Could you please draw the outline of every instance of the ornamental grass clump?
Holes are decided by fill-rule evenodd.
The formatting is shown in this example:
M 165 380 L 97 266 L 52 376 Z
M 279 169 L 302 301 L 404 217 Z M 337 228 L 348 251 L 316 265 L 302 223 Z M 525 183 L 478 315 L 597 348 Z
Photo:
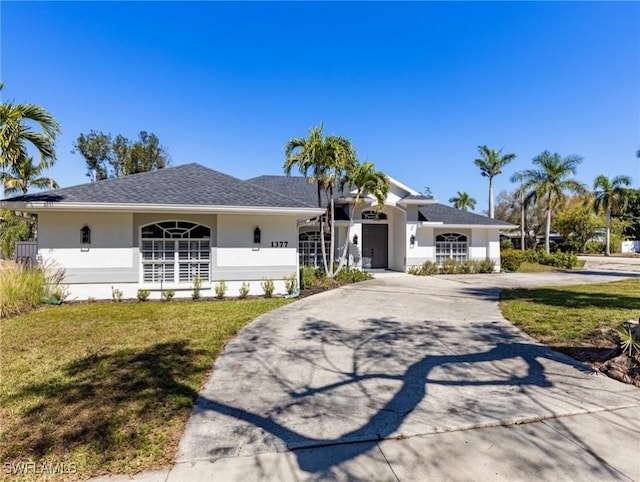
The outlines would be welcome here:
M 40 304 L 45 295 L 46 282 L 44 272 L 40 269 L 31 269 L 27 267 L 19 266 L 6 266 L 0 270 L 0 318 L 14 316 L 32 310 Z
M 52 263 L 34 267 L 27 265 L 18 265 L 11 263 L 6 263 L 0 267 L 0 318 L 5 318 L 27 312 L 34 309 L 45 299 L 55 299 L 60 302 L 64 301 L 69 295 L 68 289 L 61 284 L 64 279 L 65 270 Z

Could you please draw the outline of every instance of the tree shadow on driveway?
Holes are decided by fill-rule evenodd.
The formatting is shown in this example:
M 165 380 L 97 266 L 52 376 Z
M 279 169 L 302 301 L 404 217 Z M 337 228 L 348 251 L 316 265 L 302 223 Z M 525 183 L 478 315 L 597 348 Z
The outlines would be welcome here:
M 552 416 L 559 410 L 576 410 L 581 408 L 580 396 L 568 395 L 566 401 L 559 392 L 577 387 L 594 373 L 591 369 L 545 346 L 528 342 L 507 324 L 480 323 L 457 326 L 426 320 L 420 323 L 401 322 L 388 319 L 362 319 L 358 330 L 328 321 L 308 318 L 301 327 L 299 341 L 291 346 L 280 346 L 280 361 L 266 354 L 272 362 L 266 375 L 273 399 L 272 405 L 235 397 L 206 393 L 197 400 L 196 413 L 218 413 L 234 419 L 233 434 L 239 444 L 249 444 L 261 437 L 277 439 L 294 452 L 300 469 L 306 472 L 333 477 L 338 466 L 370 451 L 380 440 L 469 428 L 476 426 L 503 425 Z M 277 342 L 274 335 L 261 335 L 250 353 L 273 349 Z M 334 451 L 332 458 L 320 457 L 310 448 L 345 445 L 344 450 Z M 547 375 L 550 366 L 554 373 L 559 369 L 567 380 L 561 391 Z M 214 448 L 209 449 L 208 458 L 213 459 L 225 456 Z M 553 456 L 552 450 L 541 445 L 540 449 Z M 550 394 L 538 395 L 548 390 Z

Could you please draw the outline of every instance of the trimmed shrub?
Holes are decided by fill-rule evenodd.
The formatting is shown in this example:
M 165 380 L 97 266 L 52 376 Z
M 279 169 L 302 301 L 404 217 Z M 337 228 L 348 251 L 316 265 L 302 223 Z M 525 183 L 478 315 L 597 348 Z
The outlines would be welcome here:
M 239 289 L 239 298 L 242 299 L 246 299 L 250 291 L 250 284 L 247 282 L 243 282 L 241 287 Z
M 201 294 L 202 281 L 203 281 L 201 277 L 200 276 L 196 276 L 193 280 L 193 286 L 192 299 L 195 300 L 199 299 Z
M 514 272 L 518 270 L 523 262 L 525 258 L 525 254 L 521 251 L 510 249 L 511 250 L 506 250 L 501 253 L 501 266 L 504 271 L 509 271 Z
M 306 265 L 300 269 L 300 276 L 301 288 L 306 289 L 315 288 L 320 286 L 320 280 L 325 279 L 325 273 L 321 269 Z
M 458 264 L 458 272 L 462 274 L 471 274 L 476 273 L 478 268 L 477 263 L 473 260 L 468 260 Z
M 439 270 L 438 266 L 435 262 L 427 261 L 420 266 L 413 266 L 409 268 L 408 273 L 414 275 L 421 276 L 425 276 L 438 274 Z
M 459 269 L 459 264 L 456 260 L 450 259 L 445 259 L 442 264 L 440 271 L 443 274 L 454 274 L 458 273 Z
M 373 275 L 357 268 L 349 267 L 345 267 L 335 276 L 335 280 L 341 283 L 354 283 L 371 279 L 373 279 Z
M 123 291 L 119 289 L 112 286 L 111 288 L 112 290 L 112 300 L 119 303 L 122 301 L 123 297 Z
M 298 285 L 297 277 L 295 273 L 293 273 L 290 275 L 282 277 L 285 284 L 285 288 L 288 295 L 292 295 L 297 289 Z
M 217 299 L 223 299 L 226 293 L 227 289 L 227 285 L 225 281 L 221 280 L 215 285 L 214 289 L 216 296 Z
M 493 273 L 495 269 L 495 262 L 490 259 L 487 259 L 479 261 L 478 266 L 478 273 Z
M 274 282 L 272 278 L 271 278 L 266 277 L 262 279 L 261 284 L 262 289 L 264 293 L 265 298 L 271 298 L 273 295 L 274 290 L 275 292 L 275 286 Z
M 591 241 L 586 243 L 584 249 L 584 253 L 589 254 L 597 254 L 604 253 L 605 251 L 605 242 L 593 241 Z
M 168 302 L 173 300 L 172 299 L 174 298 L 175 294 L 175 290 L 171 289 L 166 289 L 168 290 L 163 290 L 161 295 L 163 300 Z
M 510 239 L 501 239 L 500 242 L 500 249 L 501 251 L 512 250 L 514 249 L 514 246 Z
M 150 291 L 148 290 L 139 289 L 137 292 L 137 299 L 141 302 L 147 301 L 150 295 Z

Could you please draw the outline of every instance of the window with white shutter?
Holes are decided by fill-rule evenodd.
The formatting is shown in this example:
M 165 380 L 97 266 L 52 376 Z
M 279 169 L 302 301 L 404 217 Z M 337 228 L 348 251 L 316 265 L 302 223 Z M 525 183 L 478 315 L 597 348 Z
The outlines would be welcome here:
M 171 284 L 178 283 L 191 284 L 197 275 L 204 281 L 210 280 L 211 231 L 208 227 L 184 221 L 165 221 L 144 226 L 141 230 L 141 241 L 142 277 L 143 282 L 153 284 L 167 283 Z

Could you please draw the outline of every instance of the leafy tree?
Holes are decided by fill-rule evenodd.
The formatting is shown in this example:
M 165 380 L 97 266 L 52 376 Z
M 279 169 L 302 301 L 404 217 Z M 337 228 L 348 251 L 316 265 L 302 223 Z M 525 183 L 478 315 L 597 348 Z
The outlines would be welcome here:
M 85 159 L 87 171 L 86 175 L 94 182 L 109 178 L 108 171 L 112 156 L 112 143 L 111 136 L 98 131 L 91 130 L 87 135 L 81 133 L 74 145 L 73 153 L 79 152 Z
M 611 215 L 625 210 L 627 202 L 625 195 L 625 188 L 631 184 L 631 179 L 627 176 L 621 175 L 610 179 L 604 175 L 598 175 L 594 182 L 594 208 L 597 212 L 604 211 L 605 215 L 605 228 L 606 232 L 605 249 L 605 256 L 610 256 L 611 252 Z
M 327 208 L 327 218 L 329 222 L 330 236 L 330 251 L 328 260 L 323 241 L 321 244 L 323 263 L 328 278 L 334 277 L 334 246 L 335 240 L 334 207 L 334 193 L 337 187 L 343 185 L 348 172 L 357 164 L 355 151 L 348 139 L 340 136 L 323 136 L 323 124 L 318 127 L 310 129 L 308 138 L 293 138 L 286 143 L 285 150 L 286 159 L 283 168 L 288 176 L 295 165 L 299 170 L 311 183 L 316 183 L 318 194 L 318 206 Z M 319 220 L 321 239 L 324 240 L 324 224 L 321 216 Z M 323 206 L 321 198 L 321 191 L 324 191 L 328 205 Z
M 41 160 L 38 164 L 34 164 L 33 158 L 23 155 L 13 167 L 10 172 L 5 172 L 3 178 L 3 183 L 6 194 L 10 194 L 19 193 L 26 194 L 30 187 L 36 187 L 42 189 L 51 189 L 60 187 L 53 179 L 41 176 L 47 168 L 47 164 Z
M 593 202 L 590 196 L 574 196 L 567 201 L 563 208 L 558 211 L 554 219 L 553 228 L 562 235 L 565 241 L 572 245 L 576 251 L 583 252 L 588 241 L 595 237 L 598 231 L 604 227 L 604 220 L 599 216 L 594 213 Z
M 475 160 L 474 159 L 474 164 L 480 168 L 482 177 L 488 177 L 489 181 L 489 217 L 494 219 L 494 206 L 493 183 L 493 178 L 501 173 L 504 166 L 516 158 L 516 154 L 513 153 L 502 155 L 502 149 L 498 150 L 492 149 L 484 145 L 478 147 L 481 157 Z
M 17 215 L 13 212 L 5 210 L 0 210 L 0 254 L 6 259 L 12 259 L 14 252 L 16 241 L 26 241 L 30 239 L 32 234 L 32 222 L 28 219 Z
M 628 222 L 629 226 L 624 232 L 624 236 L 633 239 L 640 240 L 640 189 L 628 188 L 623 190 L 624 192 L 624 197 L 627 201 L 626 210 L 618 214 L 617 216 Z
M 56 158 L 55 147 L 55 140 L 60 131 L 60 126 L 52 115 L 43 108 L 33 104 L 25 103 L 17 104 L 12 101 L 7 103 L 0 103 L 0 172 L 3 178 L 5 173 L 13 170 L 23 157 L 27 157 L 30 149 L 35 149 L 39 155 L 41 163 L 48 167 L 54 164 Z M 4 86 L 0 81 L 0 92 Z M 34 124 L 38 128 L 34 130 Z
M 521 232 L 524 231 L 525 241 L 521 246 L 536 246 L 537 236 L 544 234 L 545 218 L 545 213 L 543 207 L 520 195 L 520 188 L 511 192 L 503 191 L 498 194 L 495 214 L 495 218 L 512 224 L 524 226 Z M 522 214 L 524 214 L 524 224 L 522 221 Z
M 452 203 L 454 208 L 459 209 L 466 212 L 469 208 L 473 210 L 476 204 L 476 200 L 467 193 L 458 191 L 456 196 L 449 199 L 449 202 Z
M 525 202 L 541 203 L 545 210 L 545 250 L 550 253 L 550 237 L 552 214 L 554 210 L 565 197 L 567 191 L 581 194 L 586 193 L 586 188 L 572 177 L 576 174 L 577 167 L 582 161 L 582 157 L 573 155 L 562 158 L 560 154 L 544 151 L 534 158 L 532 162 L 539 169 L 531 169 L 523 171 L 523 189 L 530 191 L 525 198 Z
M 96 181 L 165 168 L 170 161 L 167 151 L 161 144 L 156 134 L 140 131 L 138 140 L 134 142 L 121 135 L 112 138 L 111 134 L 106 134 L 100 131 L 91 130 L 88 134 L 80 134 L 71 153 L 79 153 L 84 157 L 88 175 L 92 181 Z
M 166 167 L 169 163 L 169 159 L 165 150 L 160 144 L 158 137 L 154 134 L 141 131 L 138 140 L 130 145 L 128 150 L 124 156 L 123 167 L 121 175 L 127 175 L 161 169 Z M 119 143 L 115 144 L 117 151 Z
M 425 186 L 423 190 L 423 192 L 424 196 L 428 199 L 434 199 L 434 197 L 431 189 L 429 186 Z
M 346 232 L 349 233 L 353 225 L 356 207 L 361 204 L 363 199 L 369 196 L 375 197 L 376 201 L 376 210 L 382 210 L 391 187 L 390 180 L 383 172 L 375 170 L 375 165 L 371 162 L 366 162 L 362 164 L 358 163 L 349 169 L 343 181 L 343 185 L 349 186 L 352 191 L 353 200 L 350 204 L 350 209 L 349 224 Z M 334 275 L 339 273 L 345 264 L 349 247 L 349 239 L 346 239 L 340 261 Z

